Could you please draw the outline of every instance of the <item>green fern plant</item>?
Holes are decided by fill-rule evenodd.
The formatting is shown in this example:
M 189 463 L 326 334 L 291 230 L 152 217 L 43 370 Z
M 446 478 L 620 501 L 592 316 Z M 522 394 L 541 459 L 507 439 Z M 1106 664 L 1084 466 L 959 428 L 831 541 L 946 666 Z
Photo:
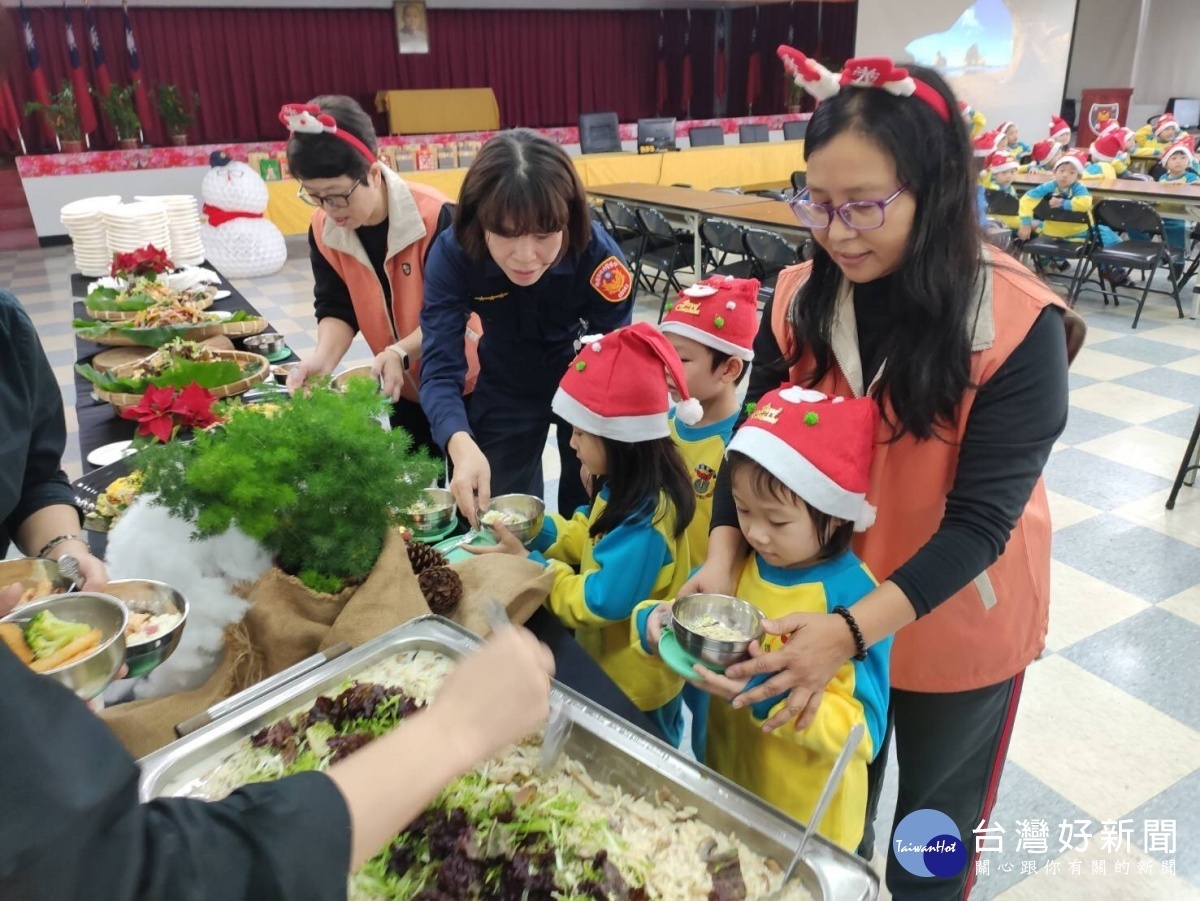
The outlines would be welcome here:
M 173 514 L 196 522 L 196 537 L 216 536 L 235 526 L 275 553 L 278 565 L 314 590 L 330 593 L 363 581 L 378 560 L 387 530 L 399 524 L 399 512 L 419 500 L 422 489 L 435 479 L 441 467 L 423 450 L 413 452 L 411 437 L 401 430 L 383 431 L 377 421 L 391 409 L 372 380 L 351 379 L 341 394 L 321 385 L 305 395 L 298 394 L 271 417 L 246 413 L 230 417 L 224 427 L 199 433 L 191 444 L 175 442 L 145 450 L 139 464 L 144 474 L 143 490 Z

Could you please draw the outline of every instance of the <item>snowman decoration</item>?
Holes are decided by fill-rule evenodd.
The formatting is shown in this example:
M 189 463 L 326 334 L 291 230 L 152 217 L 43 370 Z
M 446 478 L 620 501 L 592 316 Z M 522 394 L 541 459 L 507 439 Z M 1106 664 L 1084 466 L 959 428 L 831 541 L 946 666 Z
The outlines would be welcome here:
M 268 188 L 260 175 L 244 162 L 234 161 L 222 150 L 210 156 L 211 171 L 205 175 L 202 185 L 203 212 L 208 221 L 200 228 L 207 261 L 228 278 L 255 277 L 272 274 L 282 268 L 288 254 L 284 238 L 276 225 L 263 217 L 268 203 Z

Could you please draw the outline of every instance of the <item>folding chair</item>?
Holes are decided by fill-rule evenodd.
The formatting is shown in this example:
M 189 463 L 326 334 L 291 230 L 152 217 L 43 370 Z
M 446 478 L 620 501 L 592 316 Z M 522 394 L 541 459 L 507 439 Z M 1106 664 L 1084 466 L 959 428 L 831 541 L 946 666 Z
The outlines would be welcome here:
M 753 196 L 757 196 L 779 201 L 786 202 L 790 199 L 790 195 L 782 191 L 774 190 L 761 190 L 753 192 Z
M 747 229 L 744 234 L 744 246 L 756 269 L 755 275 L 760 279 L 759 301 L 763 304 L 773 296 L 778 275 L 783 269 L 799 262 L 799 256 L 794 248 L 778 233 L 760 229 Z
M 692 244 L 681 240 L 681 233 L 674 230 L 661 212 L 651 208 L 639 208 L 635 214 L 644 238 L 643 250 L 638 261 L 636 278 L 644 278 L 644 270 L 647 265 L 656 271 L 654 282 L 647 285 L 650 290 L 655 291 L 658 280 L 663 279 L 662 299 L 658 319 L 661 323 L 668 299 L 668 292 L 673 287 L 677 292 L 683 288 L 675 275 L 683 270 L 693 271 Z
M 1028 255 L 1032 258 L 1035 270 L 1043 279 L 1061 280 L 1061 275 L 1046 273 L 1042 260 L 1046 259 L 1066 261 L 1073 266 L 1068 283 L 1067 303 L 1073 307 L 1082 282 L 1081 276 L 1088 254 L 1096 244 L 1095 231 L 1091 223 L 1091 217 L 1086 213 L 1067 211 L 1050 207 L 1047 199 L 1043 198 L 1033 213 L 1033 218 L 1045 222 L 1084 224 L 1087 228 L 1082 240 L 1053 237 L 1042 234 L 1032 236 L 1021 245 L 1021 256 Z
M 1090 252 L 1080 284 L 1094 271 L 1098 271 L 1098 278 L 1106 306 L 1109 298 L 1100 266 L 1121 267 L 1147 273 L 1132 325 L 1136 329 L 1149 293 L 1162 294 L 1174 298 L 1180 318 L 1185 318 L 1179 294 L 1181 267 L 1172 261 L 1170 248 L 1167 244 L 1163 221 L 1151 205 L 1138 201 L 1107 199 L 1097 204 L 1092 213 L 1098 224 L 1107 226 L 1126 238 L 1106 248 L 1098 243 Z M 1154 276 L 1161 264 L 1165 268 L 1173 290 L 1167 291 L 1151 288 Z M 1110 283 L 1114 306 L 1120 305 L 1116 287 Z M 1131 237 L 1129 233 L 1136 233 L 1138 237 Z
M 986 189 L 985 194 L 987 202 L 987 211 L 990 216 L 1019 216 L 1019 199 L 1005 192 L 993 189 Z
M 724 146 L 724 132 L 721 126 L 717 125 L 699 126 L 690 128 L 688 134 L 689 143 L 691 147 L 713 146 Z
M 800 121 L 788 121 L 783 124 L 783 136 L 785 141 L 802 140 L 805 138 L 808 125 L 808 120 Z
M 639 284 L 651 290 L 650 282 L 642 276 L 639 261 L 645 245 L 645 238 L 634 211 L 621 201 L 612 198 L 603 200 L 602 209 L 609 222 L 609 231 L 635 275 L 633 296 L 635 300 Z
M 739 143 L 744 144 L 769 142 L 769 129 L 767 125 L 763 124 L 744 124 L 739 126 Z
M 726 275 L 737 278 L 747 278 L 754 277 L 756 271 L 754 262 L 747 257 L 743 237 L 744 229 L 734 223 L 717 219 L 708 219 L 701 223 L 700 232 L 703 245 L 713 263 L 713 268 L 704 274 L 719 275 Z M 740 258 L 735 261 L 729 261 L 730 254 Z

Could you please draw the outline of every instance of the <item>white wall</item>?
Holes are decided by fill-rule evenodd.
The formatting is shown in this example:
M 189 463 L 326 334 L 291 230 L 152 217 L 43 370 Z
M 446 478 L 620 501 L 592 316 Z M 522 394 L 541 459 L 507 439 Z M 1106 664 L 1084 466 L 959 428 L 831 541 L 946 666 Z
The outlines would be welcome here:
M 1079 102 L 1084 88 L 1128 87 L 1133 84 L 1133 70 L 1142 0 L 1079 0 L 1074 40 L 1067 82 L 1066 96 Z
M 1200 3 L 1195 0 L 1145 0 L 1149 8 L 1133 81 L 1135 91 L 1133 99 L 1135 103 L 1153 105 L 1160 113 L 1171 96 L 1194 97 L 1200 95 L 1200 75 L 1197 70 L 1197 54 L 1200 49 Z

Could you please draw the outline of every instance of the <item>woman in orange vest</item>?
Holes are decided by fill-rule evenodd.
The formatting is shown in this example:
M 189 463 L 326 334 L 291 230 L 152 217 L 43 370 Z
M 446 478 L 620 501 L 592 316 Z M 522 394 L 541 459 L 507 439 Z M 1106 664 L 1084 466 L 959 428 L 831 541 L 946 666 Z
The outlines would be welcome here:
M 818 245 L 813 260 L 782 272 L 756 344 L 749 401 L 785 380 L 838 397 L 872 396 L 882 412 L 868 498 L 878 510 L 875 526 L 855 537 L 854 550 L 878 578 L 880 586 L 853 607 L 852 616 L 797 613 L 766 624 L 769 632 L 789 636 L 784 647 L 728 669 L 732 679 L 774 673 L 768 681 L 736 698 L 735 707 L 788 695 L 788 704 L 765 728 L 806 728 L 821 703 L 821 690 L 841 665 L 893 633 L 891 706 L 900 772 L 894 839 L 888 842 L 887 885 L 895 899 L 966 899 L 974 879 L 974 830 L 991 816 L 1025 670 L 1043 649 L 1048 614 L 1050 526 L 1041 472 L 1067 419 L 1069 358 L 1082 342 L 1082 321 L 1022 266 L 982 246 L 975 213 L 972 150 L 952 92 L 936 72 L 924 68 L 898 69 L 887 59 L 851 60 L 839 77 L 787 47 L 779 51 L 795 80 L 821 99 L 806 136 L 807 188 L 791 205 Z M 730 593 L 737 561 L 746 552 L 727 486 L 719 484 L 708 561 L 682 590 Z M 957 856 L 935 875 L 910 848 L 939 837 L 921 834 L 923 813 L 904 823 L 910 813 L 938 810 L 941 834 L 958 831 Z M 887 755 L 887 741 L 873 769 L 867 829 L 860 852 L 870 857 L 874 840 L 871 822 Z
M 422 336 L 418 318 L 423 301 L 425 260 L 435 237 L 451 222 L 453 207 L 443 193 L 420 184 L 407 182 L 378 159 L 378 142 L 369 116 L 349 96 L 319 96 L 305 105 L 285 105 L 279 117 L 291 133 L 287 148 L 289 171 L 301 183 L 299 197 L 317 208 L 309 230 L 310 260 L 314 275 L 315 312 L 318 323 L 317 349 L 291 371 L 287 385 L 297 389 L 310 375 L 332 373 L 360 331 L 375 356 L 371 369 L 393 401 L 392 425 L 407 430 L 416 445 L 439 455 L 441 451 L 431 438 L 428 420 L 418 401 L 419 369 Z M 476 368 L 474 350 L 469 346 L 465 351 L 473 366 L 468 391 Z

